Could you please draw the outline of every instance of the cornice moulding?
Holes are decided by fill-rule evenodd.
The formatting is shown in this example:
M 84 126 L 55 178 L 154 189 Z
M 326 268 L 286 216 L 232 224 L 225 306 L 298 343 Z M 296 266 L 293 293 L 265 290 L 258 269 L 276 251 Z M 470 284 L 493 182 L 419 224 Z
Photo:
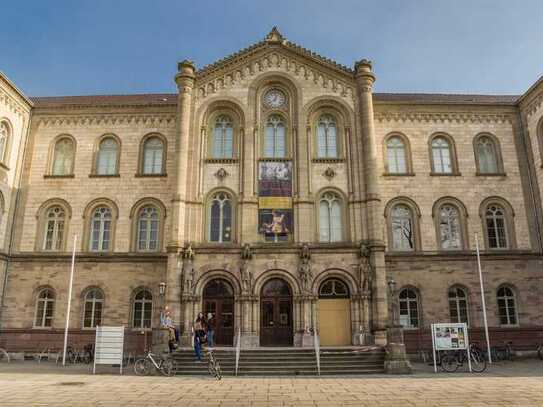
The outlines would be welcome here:
M 175 114 L 129 114 L 125 115 L 111 114 L 98 114 L 90 115 L 48 116 L 40 116 L 34 117 L 35 122 L 40 125 L 45 127 L 68 126 L 81 126 L 104 125 L 144 125 L 150 127 L 155 127 L 164 126 L 168 127 L 175 126 L 176 118 Z
M 435 122 L 442 123 L 446 122 L 455 123 L 503 123 L 512 124 L 514 119 L 513 114 L 475 113 L 468 112 L 450 113 L 424 112 L 377 112 L 374 116 L 375 120 L 380 123 L 387 122 Z

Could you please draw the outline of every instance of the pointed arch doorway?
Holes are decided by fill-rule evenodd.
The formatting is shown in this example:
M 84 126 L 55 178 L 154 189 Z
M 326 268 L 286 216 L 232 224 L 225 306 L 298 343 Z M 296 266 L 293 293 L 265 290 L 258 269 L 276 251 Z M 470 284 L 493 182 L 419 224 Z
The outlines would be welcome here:
M 215 343 L 218 345 L 229 346 L 233 346 L 234 328 L 234 291 L 231 284 L 224 279 L 218 278 L 208 282 L 204 288 L 203 293 L 203 311 L 206 317 L 209 312 L 214 315 L 216 324 L 215 333 Z
M 272 278 L 263 285 L 261 292 L 261 307 L 260 346 L 292 346 L 293 342 L 292 294 L 290 287 L 285 281 L 279 278 Z

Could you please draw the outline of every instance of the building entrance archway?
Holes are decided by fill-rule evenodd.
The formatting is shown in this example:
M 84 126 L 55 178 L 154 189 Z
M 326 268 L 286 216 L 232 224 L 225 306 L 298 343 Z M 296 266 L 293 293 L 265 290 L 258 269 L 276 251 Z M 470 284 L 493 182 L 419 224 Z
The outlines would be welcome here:
M 266 282 L 262 288 L 261 295 L 261 302 L 260 346 L 292 346 L 293 342 L 292 294 L 291 289 L 287 282 L 279 278 L 273 278 Z
M 234 292 L 230 283 L 224 279 L 218 278 L 208 282 L 204 288 L 203 293 L 203 311 L 206 317 L 208 313 L 212 313 L 215 318 L 216 325 L 215 330 L 215 344 L 220 345 L 232 346 L 234 334 Z
M 329 278 L 322 283 L 319 289 L 318 311 L 319 331 L 320 342 L 322 346 L 345 346 L 351 344 L 351 327 L 350 304 L 350 295 L 347 285 L 342 281 L 336 278 Z

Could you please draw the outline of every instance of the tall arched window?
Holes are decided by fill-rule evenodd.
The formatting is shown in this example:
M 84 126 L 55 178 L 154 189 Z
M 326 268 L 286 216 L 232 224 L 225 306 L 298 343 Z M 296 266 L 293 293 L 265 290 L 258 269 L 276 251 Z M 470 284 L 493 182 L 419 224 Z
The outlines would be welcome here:
M 140 209 L 138 217 L 138 251 L 156 251 L 159 246 L 159 214 L 157 208 L 153 206 L 145 206 Z
M 211 150 L 212 158 L 233 158 L 233 136 L 234 132 L 233 123 L 230 117 L 226 115 L 219 115 L 215 121 L 213 129 L 212 146 Z
M 165 172 L 163 167 L 164 151 L 164 146 L 163 142 L 160 138 L 155 136 L 156 137 L 150 137 L 146 139 L 143 145 L 143 163 L 142 170 L 143 174 L 161 174 Z
M 209 241 L 223 243 L 232 241 L 232 201 L 229 194 L 221 191 L 214 194 L 211 199 L 209 206 Z
M 475 144 L 476 153 L 478 168 L 478 172 L 481 174 L 495 174 L 500 172 L 500 165 L 498 148 L 494 140 L 488 136 L 484 135 L 477 138 Z
M 444 137 L 434 137 L 431 142 L 432 158 L 432 168 L 434 173 L 441 174 L 449 174 L 453 172 L 452 155 L 451 150 L 451 146 L 448 140 Z
M 508 286 L 501 286 L 497 291 L 497 299 L 500 322 L 501 325 L 518 325 L 517 311 L 516 300 L 515 294 L 512 288 Z
M 391 215 L 391 224 L 392 246 L 393 250 L 402 251 L 411 251 L 415 250 L 415 229 L 413 215 L 411 208 L 404 204 L 397 204 L 392 207 L 390 217 Z
M 112 212 L 110 208 L 106 206 L 97 206 L 92 213 L 90 233 L 90 251 L 106 251 L 110 250 L 111 244 L 111 240 Z
M 399 306 L 400 324 L 405 328 L 419 328 L 419 321 L 418 298 L 417 293 L 414 289 L 407 288 L 400 291 L 399 296 Z
M 407 157 L 406 147 L 404 142 L 401 137 L 397 136 L 393 136 L 388 139 L 386 143 L 387 155 L 387 165 L 388 173 L 393 174 L 405 174 L 408 172 Z
M 283 118 L 278 115 L 271 115 L 268 119 L 265 127 L 264 144 L 264 157 L 269 158 L 286 158 L 286 127 Z
M 118 171 L 117 167 L 118 159 L 118 144 L 116 140 L 112 137 L 105 137 L 100 143 L 98 149 L 96 165 L 96 174 L 101 175 L 116 175 Z
M 34 327 L 44 328 L 53 326 L 52 325 L 54 315 L 55 295 L 52 289 L 42 289 L 38 294 L 36 304 L 36 310 L 34 323 Z
M 51 207 L 46 211 L 45 218 L 45 234 L 43 242 L 43 249 L 47 251 L 60 251 L 63 249 L 66 214 L 64 209 L 59 204 Z
M 467 295 L 466 291 L 462 288 L 458 287 L 451 287 L 448 294 L 450 318 L 450 322 L 455 323 L 468 323 L 468 308 Z
M 336 194 L 332 192 L 325 192 L 322 196 L 319 203 L 319 240 L 322 242 L 339 242 L 343 240 L 342 202 L 340 197 Z
M 75 151 L 74 144 L 73 140 L 67 137 L 64 137 L 55 142 L 54 149 L 52 171 L 52 175 L 62 176 L 63 175 L 69 175 L 73 174 L 74 159 Z
M 457 250 L 462 249 L 462 232 L 460 214 L 458 208 L 450 204 L 443 204 L 439 209 L 439 222 L 438 222 L 440 242 L 440 248 L 444 250 Z
M 0 125 L 0 162 L 5 162 L 6 160 L 6 152 L 10 135 L 10 128 L 6 122 L 1 120 Z
M 152 300 L 152 294 L 147 290 L 143 289 L 138 291 L 134 297 L 133 306 L 133 311 L 132 326 L 135 328 L 151 328 L 152 314 L 153 303 Z
M 84 298 L 83 328 L 94 328 L 100 325 L 102 320 L 103 304 L 104 300 L 104 296 L 101 290 L 97 288 L 93 288 L 87 292 Z
M 497 204 L 489 204 L 485 211 L 485 219 L 486 233 L 488 248 L 493 249 L 506 249 L 509 247 L 508 240 L 508 235 L 506 213 L 505 209 L 501 206 Z
M 338 158 L 337 127 L 335 119 L 331 114 L 325 114 L 319 117 L 317 128 L 317 154 L 318 158 Z

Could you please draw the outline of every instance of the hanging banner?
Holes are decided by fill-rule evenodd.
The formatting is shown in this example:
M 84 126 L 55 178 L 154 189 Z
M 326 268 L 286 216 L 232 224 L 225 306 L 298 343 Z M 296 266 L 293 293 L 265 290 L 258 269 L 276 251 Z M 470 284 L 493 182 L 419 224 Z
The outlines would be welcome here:
M 259 197 L 292 197 L 292 162 L 287 162 L 265 161 L 259 163 Z

